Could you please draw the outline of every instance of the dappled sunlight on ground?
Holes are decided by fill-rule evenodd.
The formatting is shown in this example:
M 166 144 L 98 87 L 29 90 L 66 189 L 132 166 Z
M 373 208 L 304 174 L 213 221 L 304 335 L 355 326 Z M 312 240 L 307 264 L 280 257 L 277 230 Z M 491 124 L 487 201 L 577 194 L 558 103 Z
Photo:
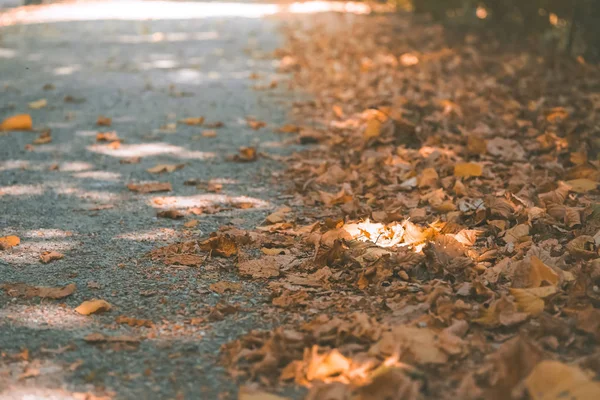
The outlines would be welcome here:
M 150 34 L 134 35 L 121 35 L 114 37 L 104 37 L 104 41 L 109 42 L 114 42 L 126 44 L 152 43 L 165 42 L 197 41 L 215 40 L 219 38 L 219 33 L 215 31 L 209 31 L 205 32 L 170 32 L 166 33 L 158 32 Z
M 73 236 L 73 232 L 69 231 L 66 231 L 58 229 L 45 229 L 41 228 L 39 229 L 35 229 L 24 232 L 20 234 L 20 238 L 43 238 L 47 239 L 52 238 L 62 238 L 69 237 Z
M 177 158 L 188 159 L 197 159 L 202 160 L 216 158 L 215 154 L 211 152 L 191 151 L 179 146 L 175 146 L 164 142 L 154 142 L 156 143 L 123 144 L 119 147 L 115 149 L 111 148 L 110 145 L 91 145 L 86 148 L 92 152 L 119 158 L 142 157 L 162 155 L 170 155 Z
M 56 251 L 62 253 L 74 249 L 78 244 L 72 240 L 42 240 L 40 241 L 24 241 L 18 246 L 9 251 L 7 251 L 0 253 L 0 261 L 14 266 L 21 265 L 40 265 L 40 255 L 46 251 Z
M 156 197 L 150 200 L 148 204 L 152 207 L 160 209 L 173 209 L 171 208 L 181 209 L 199 207 L 199 208 L 217 205 L 225 205 L 248 204 L 252 209 L 261 208 L 270 208 L 271 206 L 270 202 L 255 198 L 246 196 L 230 196 L 222 194 L 198 194 L 200 195 L 185 196 Z
M 0 319 L 7 321 L 13 325 L 25 327 L 33 329 L 45 329 L 52 328 L 64 330 L 73 330 L 82 328 L 90 325 L 93 320 L 86 316 L 81 315 L 68 308 L 58 305 L 60 304 L 47 302 L 47 303 L 32 305 L 20 304 L 8 305 L 4 308 L 0 308 Z
M 130 1 L 94 1 L 79 3 L 56 4 L 44 7 L 28 8 L 19 8 L 0 16 L 0 26 L 5 26 L 19 24 L 30 24 L 54 22 L 108 20 L 117 20 L 136 21 L 152 19 L 169 20 L 197 19 L 223 17 L 259 18 L 280 13 L 306 14 L 328 12 L 338 12 L 360 14 L 369 14 L 372 8 L 365 4 L 356 2 L 314 1 L 279 4 L 255 3 L 221 2 L 178 2 L 156 1 L 148 2 L 137 0 Z M 188 40 L 177 37 L 172 41 Z
M 115 201 L 119 199 L 119 195 L 111 192 L 103 191 L 91 191 L 79 188 L 73 187 L 61 187 L 59 188 L 53 188 L 54 192 L 58 194 L 76 197 L 80 199 L 97 201 L 100 202 L 111 202 Z
M 114 240 L 129 240 L 142 242 L 151 241 L 162 241 L 174 239 L 179 237 L 181 233 L 173 229 L 169 228 L 158 228 L 149 230 L 130 232 L 121 234 L 114 237 Z
M 14 185 L 8 186 L 0 187 L 0 197 L 7 196 L 31 196 L 40 195 L 44 193 L 44 188 L 37 185 Z
M 119 173 L 104 171 L 88 171 L 86 172 L 81 172 L 73 174 L 74 177 L 82 179 L 90 179 L 102 181 L 106 181 L 115 182 L 121 180 L 121 174 Z

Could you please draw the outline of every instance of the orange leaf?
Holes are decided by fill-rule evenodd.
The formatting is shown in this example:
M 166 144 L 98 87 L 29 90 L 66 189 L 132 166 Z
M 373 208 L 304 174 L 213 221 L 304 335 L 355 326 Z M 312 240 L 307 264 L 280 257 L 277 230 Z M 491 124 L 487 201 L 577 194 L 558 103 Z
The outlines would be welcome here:
M 44 251 L 40 256 L 40 260 L 41 262 L 46 264 L 51 262 L 52 261 L 59 260 L 65 257 L 64 256 L 64 255 L 58 252 L 54 251 Z
M 112 119 L 101 115 L 99 116 L 98 116 L 96 124 L 99 126 L 110 126 L 112 123 Z
M 93 299 L 95 300 L 85 301 L 78 306 L 75 311 L 83 315 L 88 315 L 100 312 L 108 311 L 113 307 L 109 303 L 104 300 L 98 299 Z
M 20 238 L 16 236 L 7 236 L 5 237 L 0 237 L 0 250 L 5 250 L 12 247 L 16 246 L 20 244 Z
M 0 125 L 0 130 L 5 131 L 30 130 L 32 129 L 32 120 L 30 114 L 19 114 L 6 118 Z
M 167 182 L 153 182 L 151 183 L 136 184 L 132 183 L 128 184 L 128 189 L 134 192 L 142 193 L 163 192 L 172 190 L 171 184 Z
M 454 168 L 454 176 L 459 177 L 470 177 L 474 176 L 476 177 L 482 175 L 483 169 L 480 164 L 472 163 L 457 163 Z

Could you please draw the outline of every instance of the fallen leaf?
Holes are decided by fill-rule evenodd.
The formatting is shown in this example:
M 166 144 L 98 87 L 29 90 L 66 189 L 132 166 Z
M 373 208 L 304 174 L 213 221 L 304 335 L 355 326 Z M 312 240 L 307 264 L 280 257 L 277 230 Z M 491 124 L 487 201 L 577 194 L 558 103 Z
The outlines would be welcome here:
M 276 132 L 281 133 L 299 133 L 301 129 L 299 126 L 290 124 L 287 124 L 280 127 L 276 130 Z
M 559 277 L 557 273 L 551 268 L 545 264 L 538 257 L 534 256 L 531 259 L 531 266 L 529 272 L 529 286 L 535 288 L 539 287 L 545 282 L 551 285 L 557 285 L 559 281 Z
M 248 126 L 255 130 L 258 130 L 266 126 L 267 125 L 266 122 L 256 120 L 252 119 L 247 119 L 247 122 Z
M 29 108 L 34 109 L 40 109 L 46 107 L 47 105 L 48 104 L 46 99 L 42 99 L 28 103 Z
M 46 144 L 51 142 L 52 138 L 50 130 L 48 130 L 43 132 L 34 140 L 32 144 L 37 145 Z
M 78 306 L 75 310 L 78 314 L 87 315 L 103 312 L 111 310 L 112 306 L 104 300 L 98 299 L 93 300 L 85 301 Z
M 163 260 L 166 265 L 173 265 L 178 264 L 176 265 L 193 266 L 199 266 L 205 261 L 205 257 L 199 255 L 189 254 L 182 254 L 178 255 L 175 255 L 168 257 Z
M 147 169 L 147 172 L 155 174 L 164 173 L 171 173 L 177 170 L 181 169 L 185 167 L 185 164 L 157 164 L 156 166 L 151 168 Z
M 256 161 L 257 159 L 257 151 L 255 147 L 241 147 L 239 150 L 239 154 L 237 154 L 233 156 L 233 160 L 239 162 L 249 162 Z
M 577 193 L 585 193 L 596 190 L 600 184 L 600 183 L 586 178 L 576 179 L 564 182 L 569 186 L 571 190 Z
M 180 210 L 170 209 L 171 210 L 166 210 L 160 211 L 157 213 L 157 217 L 162 218 L 175 219 L 179 219 L 184 218 L 184 214 L 179 211 Z
M 483 168 L 480 164 L 472 163 L 459 163 L 454 166 L 454 176 L 459 177 L 476 177 L 481 176 L 483 172 Z
M 255 279 L 273 278 L 279 276 L 281 267 L 290 263 L 293 258 L 290 256 L 285 255 L 283 256 L 264 256 L 258 259 L 249 260 L 240 262 L 237 265 L 238 270 L 241 275 L 250 276 Z
M 382 122 L 376 118 L 368 119 L 363 136 L 365 140 L 368 140 L 377 137 L 381 134 Z
M 191 220 L 185 223 L 184 222 L 184 227 L 188 228 L 192 228 L 197 226 L 199 223 L 199 221 L 197 220 Z
M 125 158 L 120 160 L 120 164 L 136 164 L 140 163 L 141 159 L 140 157 L 128 157 L 130 158 Z
M 139 343 L 141 339 L 139 337 L 124 335 L 117 335 L 113 336 L 107 335 L 100 333 L 92 333 L 85 336 L 84 339 L 86 342 L 93 343 L 112 342 L 135 343 Z
M 170 183 L 166 182 L 154 182 L 150 183 L 145 183 L 137 184 L 131 183 L 127 185 L 128 189 L 134 192 L 143 193 L 164 192 L 168 191 L 172 191 L 172 187 Z
M 32 129 L 32 120 L 30 114 L 19 114 L 6 118 L 0 125 L 0 131 L 14 131 L 23 130 L 27 131 Z
M 149 320 L 145 319 L 140 319 L 129 317 L 128 317 L 121 315 L 122 316 L 118 316 L 115 320 L 116 323 L 121 324 L 127 325 L 133 327 L 145 327 L 150 328 L 154 326 L 153 322 Z
M 240 290 L 242 287 L 241 283 L 235 282 L 225 281 L 222 281 L 211 284 L 209 287 L 210 290 L 219 294 L 223 294 L 227 291 L 235 292 Z
M 553 294 L 557 293 L 557 288 L 554 286 L 544 286 L 546 287 L 529 288 L 523 289 L 511 288 L 510 293 L 515 299 L 519 311 L 535 316 L 539 315 L 544 311 L 545 303 L 543 299 Z
M 99 142 L 108 142 L 119 141 L 120 139 L 118 136 L 116 131 L 110 131 L 106 132 L 100 132 L 96 134 L 96 141 Z
M 205 119 L 204 117 L 189 117 L 191 118 L 186 118 L 180 121 L 181 122 L 187 125 L 194 126 L 201 125 L 204 123 Z
M 98 116 L 96 123 L 99 126 L 110 126 L 112 123 L 112 119 L 105 116 L 99 115 L 101 116 Z
M 217 136 L 217 134 L 216 130 L 205 130 L 202 132 L 202 136 L 204 137 L 213 138 Z
M 600 383 L 591 380 L 589 376 L 576 366 L 569 366 L 558 361 L 546 360 L 537 364 L 525 380 L 525 385 L 532 399 L 533 400 L 557 400 L 561 399 L 578 400 L 595 400 L 600 398 Z
M 20 238 L 16 236 L 6 236 L 4 237 L 0 237 L 0 250 L 6 250 L 13 247 L 18 246 L 20 243 Z
M 31 298 L 36 297 L 54 299 L 61 299 L 70 295 L 76 291 L 76 284 L 73 283 L 63 287 L 51 287 L 31 286 L 21 283 L 17 283 L 15 284 L 3 284 L 1 286 L 8 295 L 12 297 L 22 297 Z
M 213 255 L 228 258 L 237 255 L 238 251 L 237 245 L 232 238 L 225 234 L 226 235 L 218 235 L 210 238 L 204 241 L 199 243 L 199 247 L 201 250 L 210 252 Z
M 40 256 L 40 260 L 41 262 L 46 264 L 56 260 L 60 260 L 60 259 L 64 258 L 64 255 L 58 252 L 54 251 L 44 251 Z

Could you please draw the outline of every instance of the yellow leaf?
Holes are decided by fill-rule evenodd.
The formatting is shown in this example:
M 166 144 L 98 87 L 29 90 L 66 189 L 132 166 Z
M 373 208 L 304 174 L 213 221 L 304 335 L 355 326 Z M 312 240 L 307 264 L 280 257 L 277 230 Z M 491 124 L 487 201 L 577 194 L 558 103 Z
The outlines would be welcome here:
M 32 120 L 30 114 L 18 114 L 20 115 L 15 115 L 11 117 L 6 118 L 0 125 L 0 130 L 5 131 L 28 130 L 32 130 Z
M 16 246 L 20 244 L 20 238 L 16 236 L 6 236 L 4 237 L 0 237 L 0 250 L 5 250 L 12 247 Z
M 100 312 L 108 311 L 113 307 L 109 303 L 104 300 L 98 299 L 93 299 L 95 300 L 85 301 L 78 306 L 75 311 L 83 315 L 88 315 Z
M 380 136 L 381 130 L 382 122 L 375 118 L 371 118 L 373 119 L 368 120 L 364 133 L 364 139 L 367 140 Z
M 531 265 L 529 273 L 529 281 L 530 287 L 540 287 L 543 282 L 547 282 L 552 285 L 557 285 L 559 280 L 559 276 L 553 269 L 546 265 L 537 257 L 533 256 L 531 259 Z
M 46 264 L 51 262 L 52 261 L 59 260 L 65 257 L 64 256 L 64 255 L 58 252 L 54 251 L 44 251 L 40 256 L 40 260 L 41 262 Z
M 545 303 L 543 299 L 557 292 L 557 288 L 554 286 L 548 286 L 539 288 L 521 289 L 511 288 L 510 293 L 515 299 L 519 311 L 532 315 L 539 315 L 544 311 Z
M 585 178 L 576 179 L 567 181 L 565 183 L 570 186 L 571 190 L 577 193 L 586 193 L 597 189 L 599 184 L 599 183 L 590 179 Z
M 600 398 L 600 383 L 592 381 L 582 370 L 577 367 L 567 365 L 557 361 L 546 360 L 537 364 L 525 380 L 525 385 L 532 399 L 533 400 L 557 400 L 561 399 L 578 400 L 596 400 Z
M 43 108 L 47 106 L 47 100 L 45 99 L 41 99 L 36 101 L 31 102 L 28 104 L 29 108 L 34 109 L 39 109 Z
M 454 176 L 459 177 L 473 177 L 473 176 L 477 177 L 482 175 L 483 169 L 481 165 L 476 163 L 457 163 L 454 168 Z

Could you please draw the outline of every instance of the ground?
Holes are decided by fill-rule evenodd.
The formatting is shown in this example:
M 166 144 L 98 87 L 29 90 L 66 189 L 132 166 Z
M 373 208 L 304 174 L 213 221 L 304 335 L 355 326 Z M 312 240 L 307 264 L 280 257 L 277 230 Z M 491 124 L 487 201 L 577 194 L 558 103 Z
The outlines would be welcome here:
M 294 99 L 286 90 L 256 91 L 252 86 L 268 84 L 277 77 L 271 52 L 282 42 L 276 21 L 263 18 L 219 16 L 185 20 L 63 22 L 2 27 L 0 50 L 1 119 L 20 112 L 30 112 L 36 128 L 51 128 L 52 143 L 25 149 L 38 135 L 22 131 L 0 135 L 0 236 L 17 235 L 23 240 L 18 249 L 0 256 L 0 282 L 23 282 L 31 285 L 60 286 L 75 282 L 78 290 L 60 305 L 46 301 L 28 303 L 2 296 L 0 314 L 0 348 L 5 355 L 27 349 L 33 358 L 44 358 L 44 350 L 75 346 L 44 363 L 39 377 L 18 381 L 5 370 L 20 367 L 3 361 L 0 386 L 16 399 L 25 387 L 54 387 L 83 392 L 104 387 L 117 393 L 118 398 L 174 398 L 179 392 L 197 398 L 213 398 L 236 387 L 216 363 L 220 346 L 244 332 L 268 326 L 272 321 L 256 321 L 252 313 L 234 324 L 219 321 L 206 330 L 192 326 L 193 333 L 178 331 L 189 319 L 223 297 L 207 289 L 211 283 L 236 276 L 219 270 L 201 271 L 191 268 L 162 268 L 142 256 L 159 245 L 217 230 L 221 225 L 256 226 L 278 203 L 277 162 L 263 158 L 253 163 L 238 163 L 226 160 L 241 146 L 259 145 L 262 151 L 279 138 L 272 130 L 286 121 L 285 104 Z M 156 321 L 162 325 L 160 338 L 142 343 L 136 352 L 109 351 L 83 342 L 83 337 L 112 323 L 114 316 L 83 317 L 69 311 L 82 302 L 96 297 L 108 300 L 119 314 Z M 174 199 L 176 208 L 220 206 L 231 210 L 174 220 L 155 217 L 161 206 L 151 201 L 158 197 Z M 184 118 L 205 116 L 208 123 L 224 122 L 214 138 L 200 136 L 207 127 L 178 125 L 176 131 L 162 128 Z M 173 192 L 147 195 L 129 191 L 126 184 L 143 181 L 172 182 Z M 111 150 L 106 143 L 95 142 L 97 132 L 114 130 L 123 141 L 119 149 Z M 223 190 L 215 194 L 183 183 L 189 180 L 222 182 Z M 145 171 L 157 164 L 180 164 L 186 166 L 170 174 L 156 175 Z M 48 264 L 39 263 L 39 253 L 54 250 L 65 254 L 64 259 Z M 230 301 L 260 303 L 265 299 L 253 293 L 253 283 L 243 283 L 248 295 Z M 269 124 L 269 128 L 254 131 L 245 120 L 250 116 Z M 47 98 L 47 108 L 30 111 L 26 103 Z M 112 118 L 112 126 L 103 128 L 95 125 L 100 114 Z M 121 164 L 121 160 L 141 155 L 139 164 Z M 228 204 L 251 203 L 253 207 L 243 211 Z M 201 222 L 188 230 L 183 224 L 195 218 Z M 71 372 L 68 367 L 81 359 L 82 364 Z M 70 95 L 76 102 L 64 101 Z M 254 72 L 260 79 L 249 79 Z

